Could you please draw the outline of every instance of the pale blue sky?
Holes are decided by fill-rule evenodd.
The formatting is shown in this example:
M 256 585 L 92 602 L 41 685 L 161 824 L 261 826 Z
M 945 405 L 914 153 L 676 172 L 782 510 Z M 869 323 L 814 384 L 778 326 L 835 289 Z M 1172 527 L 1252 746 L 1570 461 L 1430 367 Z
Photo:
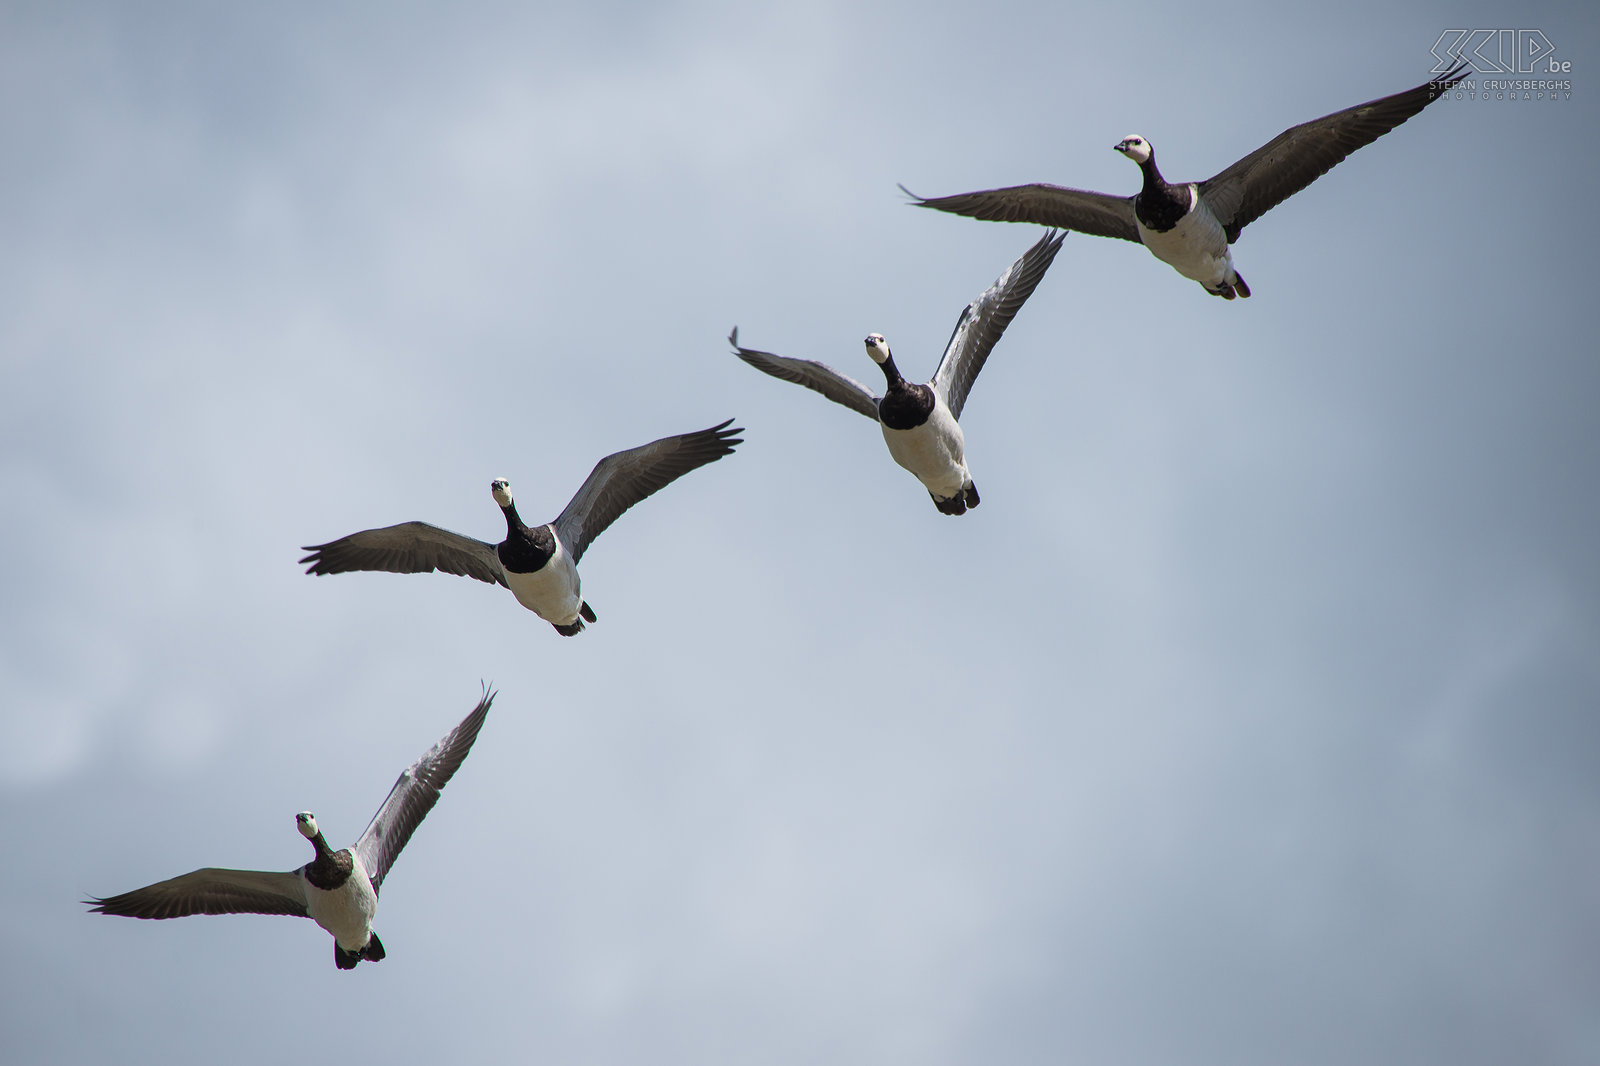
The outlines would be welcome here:
M 321 1040 L 375 1059 L 589 1063 L 1593 1063 L 1600 1054 L 1600 497 L 1600 371 L 1593 323 L 1596 21 L 1589 5 L 1374 5 L 1307 13 L 1002 5 L 589 5 L 580 10 L 469 3 L 308 9 L 14 4 L 0 12 L 0 494 L 7 575 L 0 619 L 0 835 L 12 875 L 0 881 L 0 1027 L 7 1062 L 281 1062 Z M 860 338 L 883 331 L 909 375 L 930 375 L 957 314 L 1040 234 L 907 208 L 895 182 L 928 196 L 1039 179 L 1132 193 L 1138 173 L 1110 147 L 1131 131 L 1150 138 L 1169 179 L 1204 179 L 1292 124 L 1422 82 L 1447 27 L 1539 26 L 1573 68 L 1571 100 L 1439 103 L 1249 227 L 1234 252 L 1255 296 L 1224 304 L 1131 245 L 1073 234 L 982 372 L 962 419 L 983 507 L 961 520 L 941 517 L 861 417 L 737 362 L 725 336 L 877 380 Z M 302 575 L 298 546 L 414 517 L 489 539 L 504 528 L 487 483 L 508 476 L 529 520 L 552 518 L 602 454 L 737 416 L 747 443 L 630 512 L 583 559 L 584 592 L 601 621 L 567 641 L 500 591 L 452 576 Z M 475 750 L 386 881 L 377 925 L 390 957 L 342 974 L 313 924 L 258 916 L 140 923 L 88 915 L 79 902 L 213 864 L 289 870 L 309 857 L 292 815 L 312 808 L 336 845 L 354 840 L 400 770 L 471 708 L 483 678 L 502 692 Z

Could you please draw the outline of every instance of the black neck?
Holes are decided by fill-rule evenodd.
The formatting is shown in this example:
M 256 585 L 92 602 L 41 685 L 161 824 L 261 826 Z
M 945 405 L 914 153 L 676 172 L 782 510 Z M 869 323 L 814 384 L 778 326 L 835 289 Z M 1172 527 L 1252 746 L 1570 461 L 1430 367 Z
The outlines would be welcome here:
M 312 837 L 310 841 L 315 851 L 316 859 L 320 861 L 325 861 L 331 858 L 333 851 L 327 843 L 322 832 L 319 830 L 316 835 Z
M 506 538 L 497 548 L 498 556 L 505 569 L 513 573 L 532 573 L 542 568 L 556 552 L 556 541 L 549 525 L 531 528 L 525 525 L 517 514 L 513 505 L 502 508 L 506 515 L 508 530 Z
M 912 429 L 926 422 L 935 407 L 934 391 L 930 386 L 906 382 L 890 356 L 881 364 L 887 383 L 885 393 L 878 405 L 879 420 L 888 428 L 901 430 Z
M 340 887 L 348 880 L 353 870 L 353 858 L 349 850 L 333 852 L 320 831 L 310 840 L 316 852 L 316 858 L 304 868 L 307 880 L 318 889 L 331 890 Z
M 890 388 L 904 384 L 905 380 L 895 364 L 891 354 L 886 356 L 880 366 L 886 378 L 887 383 Z
M 1155 192 L 1166 188 L 1167 184 L 1159 171 L 1152 152 L 1145 161 L 1139 164 L 1143 177 L 1143 192 Z
M 1190 211 L 1189 185 L 1173 186 L 1166 182 L 1158 170 L 1153 155 L 1140 164 L 1144 179 L 1142 188 L 1135 198 L 1135 214 L 1141 224 L 1154 231 L 1165 232 L 1176 226 Z

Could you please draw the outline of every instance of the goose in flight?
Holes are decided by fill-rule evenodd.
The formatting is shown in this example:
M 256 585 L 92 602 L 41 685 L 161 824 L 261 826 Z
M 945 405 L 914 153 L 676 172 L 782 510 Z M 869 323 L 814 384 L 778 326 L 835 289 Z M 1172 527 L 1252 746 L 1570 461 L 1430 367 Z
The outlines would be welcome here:
M 498 546 L 418 521 L 361 531 L 321 545 L 305 546 L 307 573 L 319 575 L 361 570 L 412 573 L 439 571 L 506 586 L 522 605 L 550 623 L 564 636 L 574 636 L 597 617 L 581 595 L 577 565 L 589 544 L 629 508 L 690 471 L 727 455 L 742 441 L 730 420 L 704 430 L 664 438 L 602 458 L 556 520 L 531 528 L 519 517 L 508 481 L 502 478 L 491 481 L 491 493 L 506 519 L 506 537 Z
M 1124 197 L 1048 184 L 1033 184 L 933 198 L 920 198 L 901 187 L 916 205 L 984 220 L 1034 223 L 1142 243 L 1158 258 L 1214 294 L 1229 300 L 1250 296 L 1250 288 L 1236 272 L 1229 249 L 1246 225 L 1305 187 L 1355 151 L 1400 125 L 1472 72 L 1459 63 L 1451 71 L 1414 88 L 1339 111 L 1289 129 L 1206 181 L 1169 184 L 1157 168 L 1153 147 L 1146 138 L 1132 134 L 1113 147 L 1141 168 L 1144 183 L 1136 195 Z
M 314 847 L 314 860 L 291 872 L 205 868 L 112 897 L 87 900 L 93 912 L 144 919 L 166 919 L 198 914 L 255 913 L 309 917 L 335 938 L 335 966 L 352 970 L 361 960 L 377 961 L 386 957 L 384 948 L 372 927 L 379 892 L 390 867 L 470 751 L 496 694 L 487 688 L 476 707 L 440 741 L 403 772 L 355 845 L 333 852 L 311 811 L 296 814 L 297 829 Z
M 993 347 L 1045 274 L 1066 235 L 1051 230 L 1010 266 L 994 284 L 962 311 L 932 380 L 926 384 L 909 383 L 898 370 L 885 337 L 875 332 L 864 338 L 868 356 L 881 367 L 887 382 L 881 398 L 856 381 L 819 362 L 791 358 L 739 346 L 737 327 L 728 338 L 738 358 L 766 373 L 809 388 L 878 422 L 893 460 L 919 478 L 941 513 L 958 516 L 979 504 L 979 496 L 964 458 L 964 435 L 958 421 L 974 381 Z

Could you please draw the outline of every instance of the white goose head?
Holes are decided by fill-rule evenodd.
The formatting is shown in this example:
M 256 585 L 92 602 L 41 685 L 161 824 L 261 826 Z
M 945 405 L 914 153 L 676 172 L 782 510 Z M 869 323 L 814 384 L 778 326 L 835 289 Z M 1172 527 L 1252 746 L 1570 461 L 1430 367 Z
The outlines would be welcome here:
M 1138 134 L 1130 134 L 1113 148 L 1122 153 L 1137 164 L 1142 165 L 1152 159 L 1153 151 L 1148 141 Z
M 314 839 L 319 833 L 319 828 L 314 814 L 308 811 L 304 811 L 296 814 L 297 830 L 308 840 Z
M 491 483 L 491 492 L 497 504 L 503 508 L 508 507 L 514 503 L 508 480 L 503 478 L 496 478 Z
M 871 333 L 864 339 L 868 354 L 874 362 L 882 366 L 890 357 L 889 347 L 883 335 L 878 333 Z

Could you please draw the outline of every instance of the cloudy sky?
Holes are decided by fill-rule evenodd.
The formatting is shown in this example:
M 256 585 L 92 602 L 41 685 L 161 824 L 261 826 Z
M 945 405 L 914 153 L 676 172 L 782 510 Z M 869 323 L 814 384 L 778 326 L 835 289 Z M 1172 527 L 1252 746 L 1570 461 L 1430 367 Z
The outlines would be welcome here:
M 1291 16 L 1269 3 L 1203 19 L 1186 3 L 1083 11 L 1056 4 L 823 3 L 365 5 L 9 4 L 0 9 L 0 557 L 6 559 L 0 642 L 0 1039 L 7 1062 L 279 1063 L 319 1040 L 375 1059 L 587 1063 L 1594 1063 L 1600 1046 L 1600 351 L 1593 319 L 1597 20 L 1588 4 L 1370 4 Z M 1234 251 L 1255 296 L 1225 304 L 1130 245 L 1074 234 L 983 370 L 963 419 L 982 508 L 946 519 L 858 415 L 738 363 L 725 335 L 877 380 L 860 338 L 883 331 L 908 374 L 930 375 L 958 313 L 1040 234 L 906 208 L 897 181 L 926 196 L 1043 179 L 1129 194 L 1139 176 L 1110 146 L 1132 131 L 1150 137 L 1169 178 L 1204 179 L 1292 124 L 1425 81 L 1445 29 L 1538 26 L 1571 68 L 1571 99 L 1440 102 L 1249 227 Z M 489 480 L 508 476 L 530 521 L 553 518 L 601 455 L 736 416 L 747 443 L 626 514 L 583 559 L 584 591 L 601 621 L 567 641 L 499 590 L 450 576 L 302 575 L 298 546 L 412 518 L 497 540 Z M 473 707 L 483 679 L 501 691 L 478 745 L 387 880 L 377 925 L 390 957 L 343 974 L 313 923 L 257 916 L 146 923 L 88 915 L 80 903 L 208 865 L 290 870 L 310 857 L 292 816 L 313 809 L 337 846 L 355 839 L 399 772 Z

